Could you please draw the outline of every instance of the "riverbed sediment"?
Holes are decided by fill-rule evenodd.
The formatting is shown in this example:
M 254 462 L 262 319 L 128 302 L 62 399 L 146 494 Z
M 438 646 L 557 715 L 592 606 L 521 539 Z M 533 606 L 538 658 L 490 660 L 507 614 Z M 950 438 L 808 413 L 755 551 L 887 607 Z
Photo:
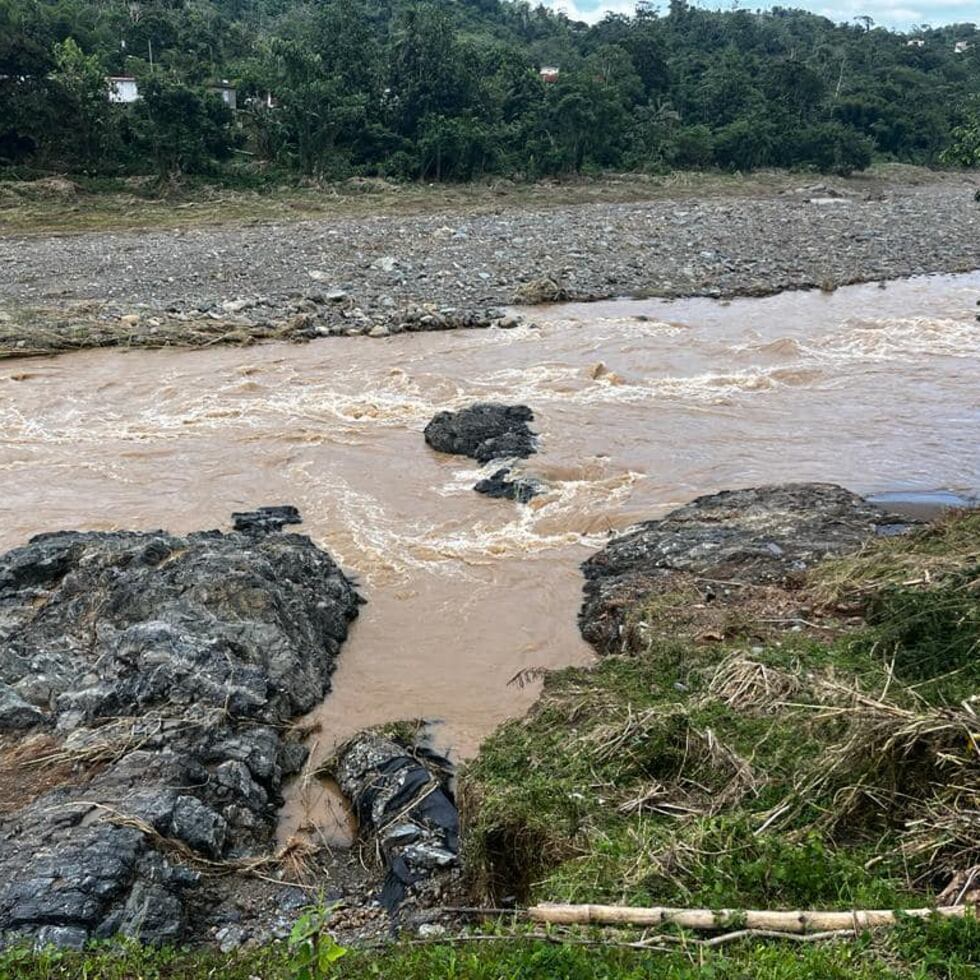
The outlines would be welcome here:
M 335 335 L 388 336 L 393 333 L 513 325 L 505 310 L 510 305 L 637 296 L 732 298 L 814 288 L 832 290 L 845 284 L 980 268 L 980 208 L 975 201 L 975 178 L 949 173 L 927 177 L 820 181 L 746 182 L 743 193 L 727 185 L 725 195 L 654 197 L 648 200 L 546 206 L 521 198 L 478 209 L 433 207 L 431 213 L 334 215 L 317 220 L 55 235 L 8 236 L 0 240 L 0 357 L 102 346 L 208 346 L 273 338 L 303 340 Z

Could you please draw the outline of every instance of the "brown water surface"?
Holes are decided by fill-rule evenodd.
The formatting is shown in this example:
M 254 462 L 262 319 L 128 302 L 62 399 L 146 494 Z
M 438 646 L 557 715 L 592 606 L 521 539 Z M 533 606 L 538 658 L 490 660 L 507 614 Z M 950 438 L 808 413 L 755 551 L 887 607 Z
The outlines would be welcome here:
M 367 725 L 403 718 L 428 718 L 436 744 L 466 757 L 501 720 L 526 711 L 538 688 L 507 683 L 522 669 L 587 663 L 591 655 L 575 629 L 581 582 L 577 565 L 612 532 L 717 489 L 788 480 L 834 480 L 858 491 L 950 489 L 970 493 L 980 487 L 980 326 L 974 321 L 980 273 L 758 300 L 606 303 L 557 307 L 535 314 L 541 329 L 409 335 L 374 341 L 351 337 L 310 344 L 178 352 L 96 352 L 0 365 L 0 549 L 21 545 L 31 534 L 59 529 L 164 528 L 178 532 L 226 525 L 230 511 L 272 503 L 295 503 L 305 516 L 305 530 L 356 575 L 369 602 L 341 655 L 332 693 L 315 715 L 314 763 L 342 738 Z M 471 492 L 481 469 L 470 461 L 437 455 L 424 445 L 421 430 L 435 411 L 489 398 L 530 404 L 537 414 L 541 453 L 518 467 L 547 481 L 549 491 L 526 508 Z M 344 839 L 343 817 L 317 782 L 290 789 L 282 834 L 312 818 L 329 839 Z

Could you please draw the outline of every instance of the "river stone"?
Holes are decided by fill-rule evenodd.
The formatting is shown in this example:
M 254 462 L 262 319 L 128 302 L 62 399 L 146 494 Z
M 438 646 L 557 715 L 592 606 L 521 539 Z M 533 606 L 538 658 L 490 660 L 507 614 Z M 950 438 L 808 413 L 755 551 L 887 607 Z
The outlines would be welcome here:
M 21 695 L 5 684 L 0 684 L 0 732 L 29 729 L 44 721 L 44 714 L 36 707 L 28 703 Z
M 251 512 L 232 513 L 232 518 L 235 531 L 252 531 L 262 533 L 282 530 L 286 525 L 302 524 L 302 519 L 296 507 L 288 506 L 265 506 Z
M 282 779 L 303 764 L 304 751 L 286 738 L 285 726 L 325 697 L 337 654 L 360 602 L 351 582 L 328 555 L 303 536 L 277 533 L 249 524 L 249 532 L 208 531 L 179 536 L 163 532 L 61 533 L 43 535 L 0 557 L 0 708 L 8 729 L 43 720 L 41 708 L 51 712 L 54 736 L 71 762 L 59 786 L 23 769 L 17 809 L 0 815 L 0 931 L 5 939 L 33 937 L 36 942 L 76 946 L 83 940 L 122 934 L 157 943 L 179 942 L 200 910 L 212 907 L 205 895 L 191 899 L 189 890 L 203 887 L 193 862 L 267 853 L 274 845 Z M 44 676 L 45 704 L 32 705 L 10 689 L 35 674 Z M 7 733 L 0 744 L 0 752 L 30 748 L 24 733 Z
M 493 473 L 490 477 L 478 482 L 474 487 L 477 492 L 493 498 L 514 500 L 520 503 L 526 503 L 542 492 L 540 486 L 535 480 L 520 478 L 514 480 L 508 479 L 512 472 L 510 468 L 502 468 Z
M 536 452 L 536 437 L 527 424 L 535 418 L 531 409 L 523 405 L 510 406 L 493 403 L 479 403 L 456 412 L 441 411 L 427 425 L 424 433 L 426 441 L 432 448 L 444 453 L 468 456 L 482 463 L 500 458 L 527 457 Z
M 393 913 L 410 897 L 437 898 L 455 877 L 459 863 L 459 816 L 449 784 L 453 768 L 447 760 L 420 746 L 410 748 L 376 733 L 368 732 L 354 737 L 338 751 L 334 774 L 341 791 L 352 802 L 362 836 L 375 838 L 387 870 L 387 876 L 382 893 L 382 903 Z
M 667 579 L 680 573 L 715 581 L 792 586 L 805 572 L 824 557 L 858 550 L 868 539 L 897 526 L 907 527 L 910 521 L 884 511 L 844 488 L 830 484 L 800 483 L 723 492 L 699 498 L 662 519 L 647 522 L 612 541 L 582 565 L 586 581 L 579 625 L 584 637 L 602 653 L 618 650 L 626 611 L 655 587 L 662 589 Z

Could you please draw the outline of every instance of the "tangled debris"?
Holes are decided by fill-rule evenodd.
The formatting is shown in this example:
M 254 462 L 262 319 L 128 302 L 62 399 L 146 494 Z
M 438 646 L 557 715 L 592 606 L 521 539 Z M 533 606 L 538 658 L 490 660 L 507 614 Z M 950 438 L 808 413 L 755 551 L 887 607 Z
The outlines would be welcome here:
M 332 770 L 339 786 L 354 807 L 363 837 L 375 842 L 387 871 L 387 879 L 382 894 L 382 902 L 393 913 L 410 898 L 431 903 L 439 899 L 458 878 L 459 858 L 459 818 L 450 784 L 452 766 L 447 760 L 422 747 L 409 748 L 380 734 L 366 731 L 339 748 Z

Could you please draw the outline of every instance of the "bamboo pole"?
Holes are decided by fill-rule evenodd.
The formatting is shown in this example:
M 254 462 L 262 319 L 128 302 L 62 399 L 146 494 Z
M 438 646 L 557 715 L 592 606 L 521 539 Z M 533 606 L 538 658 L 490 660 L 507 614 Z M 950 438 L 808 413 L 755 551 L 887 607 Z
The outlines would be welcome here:
M 758 930 L 791 934 L 805 934 L 813 932 L 858 931 L 893 925 L 902 917 L 927 918 L 933 915 L 948 917 L 962 917 L 967 914 L 967 906 L 961 905 L 937 908 L 919 908 L 898 912 L 890 910 L 816 911 L 720 910 L 654 907 L 650 908 L 594 905 L 542 904 L 528 910 L 529 917 L 536 922 L 566 925 L 630 925 L 643 927 L 673 925 L 697 931 Z

